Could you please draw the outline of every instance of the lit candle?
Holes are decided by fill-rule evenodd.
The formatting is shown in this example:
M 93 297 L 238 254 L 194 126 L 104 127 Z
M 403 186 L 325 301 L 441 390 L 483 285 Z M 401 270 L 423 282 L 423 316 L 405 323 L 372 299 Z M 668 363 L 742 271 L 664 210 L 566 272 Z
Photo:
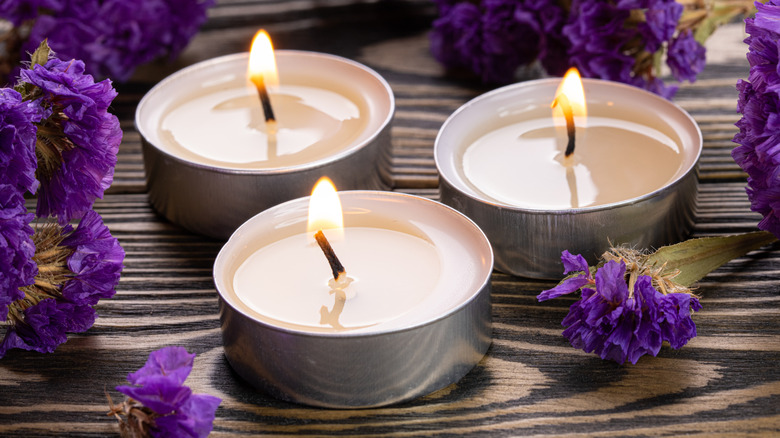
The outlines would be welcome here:
M 318 78 L 316 74 L 304 75 L 303 71 L 275 71 L 276 63 L 270 40 L 265 33 L 257 33 L 247 70 L 230 75 L 216 76 L 173 103 L 163 116 L 157 133 L 166 148 L 177 155 L 202 164 L 250 169 L 279 168 L 314 162 L 348 149 L 365 129 L 369 119 L 369 106 L 365 96 L 350 89 L 348 82 L 331 84 Z M 270 131 L 265 119 L 266 112 L 258 96 L 258 87 L 265 89 L 272 103 L 277 126 Z M 290 61 L 282 54 L 278 68 L 284 69 L 290 65 Z
M 335 190 L 329 180 L 322 180 L 315 188 L 310 201 L 309 224 L 307 232 L 286 237 L 261 248 L 248 257 L 236 272 L 233 288 L 237 296 L 245 305 L 258 314 L 278 322 L 280 326 L 301 327 L 338 331 L 369 327 L 398 317 L 415 308 L 431 294 L 440 281 L 441 271 L 440 253 L 446 249 L 435 246 L 421 234 L 417 235 L 391 228 L 372 226 L 355 226 L 343 228 L 340 206 Z M 319 230 L 323 230 L 339 259 L 348 270 L 349 284 L 342 289 L 335 284 L 327 261 L 313 236 Z M 323 204 L 321 197 L 332 202 Z
M 486 237 L 473 222 L 455 210 L 431 200 L 398 193 L 367 191 L 324 192 L 342 204 L 344 226 L 338 226 L 340 209 L 325 205 L 336 214 L 322 212 L 319 200 L 323 193 L 318 189 L 308 198 L 301 198 L 281 204 L 256 215 L 239 228 L 221 250 L 215 262 L 214 277 L 219 296 L 225 354 L 237 373 L 254 385 L 284 399 L 318 406 L 337 407 L 365 407 L 386 405 L 423 395 L 457 381 L 481 359 L 490 343 L 491 326 L 489 284 L 492 267 L 492 252 Z M 322 230 L 346 271 L 347 281 L 337 283 L 327 260 L 313 236 Z
M 468 181 L 485 196 L 503 204 L 532 209 L 568 209 L 609 204 L 639 197 L 662 187 L 674 177 L 682 166 L 684 157 L 679 143 L 669 135 L 637 119 L 627 119 L 610 102 L 593 104 L 593 115 L 585 116 L 584 93 L 578 75 L 573 81 L 564 79 L 556 94 L 566 96 L 566 109 L 572 113 L 577 132 L 574 153 L 568 157 L 564 154 L 569 138 L 556 133 L 556 125 L 566 125 L 563 106 L 555 106 L 553 118 L 548 113 L 538 118 L 531 117 L 508 121 L 505 125 L 485 133 L 468 146 L 463 155 L 463 170 Z
M 273 50 L 270 41 L 261 34 L 253 45 L 252 63 L 249 53 L 230 55 L 205 61 L 181 70 L 157 84 L 140 102 L 136 114 L 136 125 L 141 135 L 151 204 L 170 220 L 198 233 L 226 239 L 239 225 L 258 212 L 284 201 L 306 195 L 318 178 L 329 173 L 339 186 L 348 189 L 378 189 L 386 187 L 382 158 L 390 146 L 389 124 L 394 112 L 394 99 L 388 83 L 371 69 L 352 61 L 332 55 L 298 51 Z M 265 110 L 260 96 L 267 93 L 269 104 Z M 272 107 L 274 120 L 266 119 Z
M 696 168 L 701 151 L 701 133 L 693 120 L 684 110 L 656 95 L 619 83 L 585 79 L 582 92 L 563 91 L 559 79 L 542 79 L 513 85 L 489 92 L 465 104 L 445 122 L 436 140 L 434 156 L 440 175 L 441 199 L 475 220 L 489 237 L 495 252 L 497 269 L 517 275 L 557 279 L 561 272 L 560 253 L 566 249 L 595 260 L 611 243 L 655 247 L 681 240 L 692 230 L 697 185 Z M 574 142 L 573 154 L 566 157 L 570 137 Z M 572 108 L 568 124 L 563 108 Z M 563 92 L 565 104 L 556 104 Z M 575 127 L 571 138 L 566 125 Z M 587 115 L 583 96 L 587 97 Z

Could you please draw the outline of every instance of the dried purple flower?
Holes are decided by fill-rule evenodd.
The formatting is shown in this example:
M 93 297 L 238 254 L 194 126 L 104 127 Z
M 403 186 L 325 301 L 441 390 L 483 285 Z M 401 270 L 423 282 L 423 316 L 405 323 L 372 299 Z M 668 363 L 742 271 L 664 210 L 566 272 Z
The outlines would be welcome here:
M 32 240 L 33 229 L 28 225 L 34 216 L 26 211 L 24 199 L 18 188 L 8 184 L 0 184 L 0 321 L 6 321 L 8 314 L 8 306 L 24 297 L 24 293 L 19 288 L 33 284 L 38 271 L 37 266 L 32 258 L 35 252 L 35 246 Z
M 677 86 L 668 86 L 656 76 L 657 62 L 665 56 L 675 79 L 693 81 L 704 66 L 704 48 L 692 37 L 697 25 L 714 28 L 715 20 L 729 18 L 708 16 L 702 5 L 694 4 L 683 5 L 673 0 L 573 0 L 569 2 L 542 0 L 437 0 L 440 16 L 434 23 L 431 38 L 431 49 L 434 56 L 448 68 L 469 69 L 486 82 L 506 83 L 514 79 L 514 73 L 518 66 L 533 63 L 537 58 L 548 74 L 561 75 L 571 66 L 577 67 L 583 76 L 618 81 L 641 87 L 669 98 L 677 91 Z M 737 15 L 749 7 L 728 5 L 728 14 Z M 687 6 L 695 17 L 685 16 Z M 694 15 L 704 11 L 705 16 Z
M 195 355 L 190 354 L 182 347 L 163 347 L 151 353 L 145 365 L 136 372 L 128 374 L 128 381 L 138 386 L 117 386 L 116 389 L 128 397 L 121 405 L 115 406 L 109 401 L 111 408 L 109 415 L 114 415 L 120 422 L 121 431 L 132 430 L 137 436 L 184 437 L 206 437 L 212 429 L 216 410 L 221 401 L 219 398 L 204 394 L 193 394 L 189 387 L 182 385 L 192 369 Z
M 120 274 L 124 252 L 116 240 L 110 234 L 97 213 L 89 210 L 75 230 L 71 226 L 61 227 L 55 224 L 49 224 L 38 228 L 32 238 L 35 255 L 28 255 L 37 269 L 33 282 L 28 281 L 29 275 L 13 274 L 28 283 L 20 287 L 15 300 L 8 305 L 8 315 L 5 335 L 0 347 L 0 359 L 9 349 L 17 348 L 42 352 L 52 352 L 57 346 L 66 341 L 68 332 L 84 332 L 93 325 L 96 315 L 92 307 L 99 299 L 113 296 Z M 78 267 L 77 272 L 71 267 Z M 95 282 L 96 277 L 102 282 Z
M 0 92 L 0 181 L 4 184 L 8 184 L 18 187 L 20 191 L 27 191 L 34 193 L 38 187 L 38 182 L 35 177 L 37 165 L 35 152 L 36 128 L 33 122 L 40 119 L 35 107 L 28 102 L 24 102 L 20 93 L 12 89 L 2 88 Z
M 62 6 L 62 0 L 0 0 L 0 16 L 10 21 L 15 26 L 19 26 L 26 21 L 36 18 L 42 10 L 59 10 Z
M 764 4 L 756 2 L 757 12 L 754 18 L 745 19 L 746 31 L 749 35 L 745 41 L 749 47 L 747 58 L 750 64 L 750 72 L 748 81 L 740 80 L 737 85 L 739 96 L 737 109 L 743 116 L 735 125 L 741 130 L 732 140 L 740 145 L 732 151 L 732 156 L 737 164 L 748 174 L 746 190 L 751 203 L 751 210 L 762 214 L 763 218 L 758 225 L 759 229 L 772 232 L 776 236 L 780 237 L 780 100 L 778 93 L 780 89 L 780 77 L 778 73 L 780 30 L 780 1 L 771 0 Z
M 38 216 L 56 216 L 60 224 L 66 224 L 72 219 L 81 217 L 111 184 L 122 132 L 117 118 L 106 111 L 117 94 L 109 80 L 95 83 L 91 75 L 84 74 L 84 63 L 78 60 L 67 62 L 54 58 L 48 61 L 45 66 L 35 64 L 32 69 L 21 71 L 22 84 L 34 85 L 29 97 L 40 109 L 43 117 L 37 125 L 37 151 L 39 159 L 37 176 L 41 183 L 37 209 Z
M 667 64 L 670 68 L 673 76 L 680 81 L 685 80 L 694 81 L 699 73 L 703 70 L 705 63 L 705 56 L 706 52 L 704 47 L 696 41 L 690 31 L 684 31 L 670 42 L 667 58 Z
M 37 43 L 47 37 L 51 46 L 63 60 L 74 58 L 83 60 L 87 63 L 90 73 L 98 77 L 109 77 L 122 82 L 129 78 L 137 66 L 164 56 L 174 58 L 180 53 L 206 20 L 206 11 L 216 0 L 151 0 L 139 1 L 117 0 L 60 0 L 63 5 L 51 14 L 41 14 L 33 24 L 24 51 L 34 50 Z
M 561 323 L 565 328 L 563 334 L 575 348 L 598 354 L 601 358 L 612 360 L 621 364 L 627 361 L 634 363 L 645 354 L 658 355 L 663 341 L 668 341 L 673 348 L 678 349 L 697 334 L 690 312 L 699 310 L 701 306 L 696 298 L 682 291 L 687 289 L 674 286 L 668 278 L 660 276 L 660 271 L 645 266 L 641 256 L 634 251 L 620 248 L 604 255 L 606 262 L 595 270 L 595 275 L 582 256 L 574 256 L 567 251 L 563 251 L 562 258 L 566 274 L 575 273 L 564 279 L 557 287 L 539 293 L 538 300 L 542 301 L 580 290 L 582 298 L 571 306 L 568 314 Z M 654 285 L 654 281 L 665 293 L 660 293 Z M 632 267 L 627 270 L 627 263 Z
M 553 32 L 554 23 L 561 22 L 560 8 L 550 6 L 549 2 L 530 1 L 482 0 L 479 5 L 468 2 L 457 3 L 442 1 L 438 2 L 441 16 L 434 23 L 431 38 L 432 53 L 441 62 L 451 68 L 467 68 L 479 75 L 484 83 L 500 83 L 512 80 L 514 73 L 520 65 L 529 63 L 539 56 L 542 46 L 540 42 L 545 36 L 544 28 Z M 551 60 L 551 53 L 545 52 L 544 59 Z

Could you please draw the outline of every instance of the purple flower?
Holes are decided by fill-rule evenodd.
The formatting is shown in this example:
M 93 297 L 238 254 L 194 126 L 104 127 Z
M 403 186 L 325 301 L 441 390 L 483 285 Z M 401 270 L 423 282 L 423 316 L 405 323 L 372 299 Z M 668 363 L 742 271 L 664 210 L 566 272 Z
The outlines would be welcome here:
M 634 64 L 634 58 L 623 52 L 622 47 L 635 33 L 624 27 L 624 23 L 630 15 L 630 11 L 618 8 L 610 2 L 606 2 L 598 0 L 575 0 L 572 4 L 567 24 L 563 28 L 564 35 L 570 40 L 569 58 L 572 65 L 576 66 L 584 77 L 607 79 L 628 82 L 632 80 L 632 68 Z
M 108 80 L 96 83 L 90 75 L 84 74 L 84 63 L 78 60 L 64 62 L 57 59 L 50 59 L 46 66 L 37 65 L 31 70 L 22 70 L 22 82 L 38 87 L 32 94 L 39 97 L 34 102 L 44 111 L 44 117 L 38 125 L 38 135 L 46 140 L 38 142 L 39 154 L 44 159 L 39 165 L 38 175 L 41 185 L 37 208 L 38 216 L 56 216 L 61 224 L 66 224 L 72 219 L 81 217 L 111 184 L 122 132 L 117 118 L 106 111 L 117 94 Z
M 431 36 L 431 49 L 433 56 L 447 67 L 452 68 L 479 68 L 480 63 L 471 60 L 478 56 L 481 44 L 480 11 L 478 6 L 467 2 L 463 2 L 441 9 L 441 16 L 434 21 Z
M 703 70 L 705 63 L 705 48 L 696 41 L 690 31 L 685 31 L 672 40 L 669 45 L 667 60 L 667 64 L 670 68 L 673 76 L 678 80 L 682 80 L 695 81 L 697 75 Z
M 166 347 L 151 353 L 145 365 L 136 372 L 128 374 L 128 381 L 138 386 L 117 386 L 116 389 L 131 398 L 125 405 L 135 407 L 139 403 L 149 410 L 153 421 L 150 431 L 152 436 L 165 437 L 205 437 L 211 432 L 216 410 L 221 401 L 219 398 L 203 394 L 193 394 L 189 387 L 182 385 L 193 368 L 194 354 L 190 354 L 182 347 Z M 133 410 L 126 408 L 121 412 L 129 416 L 133 416 Z M 122 427 L 132 427 L 136 422 L 121 423 Z
M 164 437 L 204 437 L 208 436 L 212 429 L 216 410 L 222 400 L 213 396 L 202 394 L 193 394 L 182 404 L 174 414 L 160 417 L 156 419 L 156 431 L 155 436 Z
M 117 239 L 113 237 L 99 215 L 94 210 L 89 210 L 82 218 L 77 228 L 71 232 L 70 224 L 63 231 L 64 238 L 61 245 L 70 249 L 72 253 L 67 262 L 67 267 L 72 273 L 72 278 L 62 286 L 62 294 L 64 298 L 74 303 L 94 305 L 102 298 L 109 298 L 113 296 L 123 268 L 123 262 L 125 254 Z
M 743 117 L 735 124 L 740 130 L 732 140 L 739 145 L 732 152 L 733 159 L 748 175 L 746 191 L 751 202 L 751 210 L 762 214 L 763 218 L 758 224 L 758 228 L 771 232 L 780 238 L 780 98 L 777 93 L 780 89 L 780 77 L 778 73 L 780 30 L 780 2 L 771 0 L 765 4 L 756 3 L 757 11 L 755 18 L 749 18 L 745 20 L 748 37 L 745 41 L 750 49 L 747 58 L 750 64 L 750 72 L 748 81 L 739 81 L 737 85 L 739 92 L 737 110 Z
M 583 258 L 563 251 L 562 258 L 566 273 L 577 273 L 566 278 L 557 287 L 539 293 L 538 300 L 542 301 L 581 290 L 581 299 L 574 303 L 561 324 L 566 328 L 563 333 L 573 347 L 597 354 L 603 359 L 608 359 L 622 364 L 626 362 L 636 363 L 641 356 L 648 354 L 655 356 L 660 350 L 663 341 L 668 341 L 673 348 L 679 349 L 691 338 L 696 336 L 696 329 L 691 317 L 691 311 L 698 311 L 701 307 L 697 299 L 686 293 L 672 293 L 665 295 L 653 288 L 653 278 L 635 271 L 628 274 L 624 260 L 610 260 L 596 270 L 595 276 L 591 276 L 589 267 Z
M 4 18 L 11 22 L 14 26 L 20 26 L 23 22 L 37 17 L 42 10 L 59 10 L 62 6 L 62 0 L 0 0 L 0 17 Z
M 581 255 L 574 256 L 568 250 L 564 250 L 562 254 L 562 261 L 565 267 L 564 274 L 569 274 L 573 272 L 581 272 L 580 274 L 567 277 L 558 285 L 552 289 L 544 291 L 538 296 L 538 301 L 543 301 L 561 296 L 575 291 L 589 284 L 593 285 L 595 282 L 591 274 L 587 263 Z
M 645 49 L 649 52 L 654 52 L 661 48 L 662 43 L 671 40 L 674 35 L 679 18 L 680 19 L 683 9 L 682 5 L 673 0 L 656 0 L 648 2 L 645 12 L 645 22 L 638 25 L 638 29 L 644 40 L 645 44 Z
M 677 90 L 677 86 L 669 86 L 655 76 L 655 57 L 667 53 L 667 61 L 676 79 L 693 81 L 704 66 L 704 48 L 693 39 L 690 30 L 683 31 L 680 22 L 684 6 L 673 0 L 573 0 L 569 2 L 554 2 L 546 0 L 436 0 L 441 15 L 434 23 L 431 35 L 431 49 L 434 56 L 448 68 L 470 70 L 487 82 L 505 83 L 513 80 L 518 66 L 538 61 L 550 75 L 561 75 L 571 66 L 577 67 L 582 76 L 623 82 L 671 98 Z
M 38 187 L 38 182 L 35 177 L 37 162 L 35 153 L 36 133 L 36 128 L 33 122 L 41 120 L 35 108 L 28 102 L 23 102 L 21 94 L 12 89 L 4 88 L 0 90 L 0 182 L 19 187 L 21 191 L 27 191 L 34 193 Z
M 19 288 L 33 284 L 38 271 L 37 266 L 32 258 L 35 252 L 35 247 L 31 237 L 34 230 L 28 225 L 33 218 L 33 214 L 28 214 L 24 204 L 24 199 L 18 188 L 7 184 L 0 184 L 0 321 L 5 321 L 8 316 L 9 306 L 15 301 L 24 298 L 24 294 Z
M 97 213 L 89 210 L 75 230 L 70 225 L 63 227 L 53 224 L 38 228 L 29 244 L 34 252 L 25 247 L 25 260 L 33 265 L 27 269 L 34 269 L 31 282 L 30 274 L 11 271 L 12 276 L 26 282 L 14 290 L 13 300 L 8 305 L 8 321 L 4 338 L 0 344 L 0 359 L 9 349 L 16 348 L 41 352 L 52 352 L 57 346 L 66 341 L 68 332 L 79 333 L 88 330 L 94 323 L 96 316 L 93 306 L 99 299 L 113 296 L 122 266 L 124 253 L 115 238 L 111 237 Z M 4 230 L 3 237 L 7 239 Z
M 89 73 L 99 77 L 110 77 L 119 81 L 126 81 L 139 65 L 164 56 L 174 58 L 179 54 L 205 21 L 207 8 L 214 4 L 214 0 L 62 0 L 63 6 L 53 14 L 44 14 L 38 17 L 31 30 L 25 50 L 32 51 L 40 40 L 48 38 L 49 44 L 63 60 L 74 58 L 84 60 L 89 67 Z
M 136 385 L 144 385 L 150 380 L 157 377 L 164 377 L 178 385 L 182 385 L 191 371 L 194 362 L 195 354 L 190 354 L 182 347 L 167 347 L 151 353 L 145 365 L 137 371 L 128 375 L 128 381 Z
M 515 72 L 520 65 L 532 62 L 540 53 L 542 30 L 537 12 L 530 4 L 539 0 L 525 2 L 502 0 L 483 0 L 479 5 L 468 2 L 455 3 L 449 2 L 438 2 L 441 16 L 434 23 L 431 35 L 431 49 L 434 56 L 448 68 L 468 68 L 481 77 L 482 81 L 488 83 L 501 83 L 511 81 Z

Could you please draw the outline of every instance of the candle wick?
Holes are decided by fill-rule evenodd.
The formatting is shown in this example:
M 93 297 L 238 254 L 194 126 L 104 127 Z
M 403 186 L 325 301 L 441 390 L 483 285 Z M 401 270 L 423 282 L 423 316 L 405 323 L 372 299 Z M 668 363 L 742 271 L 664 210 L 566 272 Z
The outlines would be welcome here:
M 568 157 L 573 154 L 575 147 L 575 129 L 574 116 L 572 108 L 568 98 L 564 94 L 560 93 L 553 101 L 551 107 L 554 108 L 559 105 L 565 117 L 568 137 L 568 141 L 564 156 Z
M 252 82 L 255 84 L 261 103 L 266 123 L 269 127 L 269 131 L 271 128 L 275 133 L 276 127 L 276 119 L 274 113 L 265 83 L 263 75 L 257 75 L 252 77 Z
M 315 234 L 315 239 L 322 250 L 330 265 L 334 279 L 338 283 L 341 276 L 346 274 L 345 267 L 341 264 L 332 247 L 325 236 L 322 230 L 318 230 Z

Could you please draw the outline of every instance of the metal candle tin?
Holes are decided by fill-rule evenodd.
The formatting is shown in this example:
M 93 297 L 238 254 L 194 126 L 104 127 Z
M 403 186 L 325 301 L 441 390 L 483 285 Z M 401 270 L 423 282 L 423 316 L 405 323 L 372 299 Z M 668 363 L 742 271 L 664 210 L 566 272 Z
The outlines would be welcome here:
M 392 192 L 348 191 L 339 193 L 344 213 L 344 226 L 363 226 L 375 216 L 395 224 L 406 224 L 425 234 L 432 244 L 455 240 L 458 248 L 441 255 L 442 274 L 431 295 L 408 312 L 374 326 L 339 332 L 281 324 L 247 308 L 233 288 L 233 278 L 240 264 L 254 251 L 279 239 L 306 231 L 308 198 L 301 198 L 273 207 L 250 219 L 236 231 L 220 251 L 214 266 L 214 277 L 220 300 L 220 318 L 225 354 L 233 369 L 249 383 L 280 399 L 311 405 L 332 408 L 361 408 L 381 406 L 404 401 L 433 392 L 459 380 L 480 361 L 491 342 L 491 322 L 490 281 L 493 259 L 489 242 L 479 228 L 462 214 L 440 203 L 423 198 Z
M 226 75 L 246 75 L 248 53 L 233 54 L 198 63 L 175 73 L 159 83 L 144 96 L 137 108 L 135 122 L 141 137 L 150 203 L 155 209 L 169 220 L 196 233 L 225 240 L 238 226 L 258 212 L 284 201 L 307 195 L 316 181 L 326 174 L 342 189 L 383 189 L 389 184 L 381 178 L 389 164 L 390 125 L 394 112 L 394 98 L 389 85 L 378 73 L 361 64 L 336 56 L 311 52 L 276 50 L 277 63 L 282 81 L 287 73 L 310 75 L 318 80 L 342 84 L 366 99 L 370 119 L 364 132 L 346 149 L 320 160 L 288 167 L 264 169 L 242 169 L 202 164 L 181 157 L 167 149 L 158 132 L 161 119 L 170 106 L 203 84 Z
M 560 260 L 562 250 L 583 254 L 591 263 L 612 244 L 626 244 L 642 248 L 655 248 L 682 240 L 693 229 L 698 183 L 697 167 L 702 148 L 702 137 L 698 126 L 689 114 L 675 104 L 647 91 L 619 83 L 589 79 L 582 80 L 588 102 L 610 102 L 624 118 L 640 117 L 644 122 L 663 129 L 678 139 L 683 153 L 683 164 L 671 181 L 657 190 L 639 197 L 607 205 L 559 210 L 534 210 L 492 201 L 473 188 L 466 179 L 460 162 L 464 150 L 475 137 L 496 124 L 501 117 L 543 111 L 550 115 L 549 106 L 561 79 L 555 78 L 537 80 L 510 85 L 482 95 L 466 103 L 447 119 L 436 138 L 434 156 L 440 179 L 441 200 L 474 220 L 487 235 L 494 249 L 496 268 L 510 274 L 538 278 L 560 278 L 563 270 Z

